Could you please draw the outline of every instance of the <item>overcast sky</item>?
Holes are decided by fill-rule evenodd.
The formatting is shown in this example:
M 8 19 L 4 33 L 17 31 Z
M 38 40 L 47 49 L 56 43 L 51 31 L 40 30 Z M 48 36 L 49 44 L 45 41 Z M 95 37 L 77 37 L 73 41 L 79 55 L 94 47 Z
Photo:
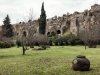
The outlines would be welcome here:
M 75 11 L 83 12 L 85 9 L 90 9 L 91 7 L 91 5 L 98 4 L 100 4 L 100 0 L 0 0 L 0 25 L 4 23 L 2 22 L 8 13 L 9 15 L 11 20 L 11 24 L 13 24 L 17 23 L 21 21 L 24 21 L 24 16 L 26 13 L 26 12 L 30 10 L 31 7 L 33 9 L 35 14 L 37 14 L 36 17 L 37 18 L 39 18 L 39 16 L 41 12 L 41 6 L 43 1 L 44 3 L 44 7 L 46 12 L 47 18 L 50 18 L 56 15 L 59 16 L 63 16 L 61 15 L 68 13 L 66 12 L 73 13 Z

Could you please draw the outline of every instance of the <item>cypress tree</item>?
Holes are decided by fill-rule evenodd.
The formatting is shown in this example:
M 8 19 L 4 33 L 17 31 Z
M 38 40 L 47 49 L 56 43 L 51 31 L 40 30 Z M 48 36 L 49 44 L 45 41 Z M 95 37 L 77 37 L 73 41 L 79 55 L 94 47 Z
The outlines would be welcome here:
M 39 33 L 41 34 L 45 34 L 46 28 L 46 16 L 44 8 L 44 1 L 42 4 L 41 13 L 39 21 Z
M 3 35 L 2 36 L 8 37 L 12 37 L 13 35 L 13 28 L 11 24 L 10 25 L 10 20 L 9 15 L 7 15 L 4 20 L 3 22 L 4 26 L 3 24 L 2 29 Z

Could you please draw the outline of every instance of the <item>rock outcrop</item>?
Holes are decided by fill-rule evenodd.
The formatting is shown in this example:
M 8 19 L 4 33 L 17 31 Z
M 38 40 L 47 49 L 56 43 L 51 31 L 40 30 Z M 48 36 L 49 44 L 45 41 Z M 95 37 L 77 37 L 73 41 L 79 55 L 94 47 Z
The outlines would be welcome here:
M 46 35 L 48 35 L 52 33 L 53 32 L 54 32 L 59 35 L 65 34 L 64 33 L 68 30 L 70 30 L 70 33 L 77 35 L 78 33 L 86 28 L 88 29 L 93 25 L 100 24 L 100 5 L 96 4 L 90 7 L 92 8 L 89 10 L 84 10 L 84 12 L 78 12 L 76 11 L 72 14 L 66 13 L 68 14 L 63 14 L 63 16 L 61 17 L 54 16 L 54 17 L 47 19 L 46 31 Z M 28 23 L 22 23 L 15 25 L 13 25 L 14 27 L 15 36 L 22 36 L 26 34 L 26 36 L 30 34 L 38 34 L 38 30 L 39 26 L 38 20 L 34 20 L 36 21 L 33 21 L 31 25 Z

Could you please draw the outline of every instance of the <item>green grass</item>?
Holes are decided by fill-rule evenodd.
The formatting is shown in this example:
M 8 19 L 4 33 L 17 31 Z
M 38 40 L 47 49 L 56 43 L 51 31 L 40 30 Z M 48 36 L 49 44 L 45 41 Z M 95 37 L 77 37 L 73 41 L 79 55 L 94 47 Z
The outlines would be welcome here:
M 69 28 L 63 35 L 64 36 L 66 36 L 70 34 L 71 33 Z
M 26 51 L 26 55 L 23 56 L 22 53 L 22 49 L 20 48 L 12 47 L 14 48 L 4 49 L 0 49 L 0 75 L 100 75 L 100 48 L 87 48 L 85 51 L 84 46 L 62 46 L 64 47 L 58 46 L 54 46 L 46 50 L 36 51 L 31 49 Z M 79 71 L 76 71 L 72 70 L 72 60 L 78 55 L 84 55 L 90 60 L 91 64 L 90 69 L 92 70 L 83 72 Z

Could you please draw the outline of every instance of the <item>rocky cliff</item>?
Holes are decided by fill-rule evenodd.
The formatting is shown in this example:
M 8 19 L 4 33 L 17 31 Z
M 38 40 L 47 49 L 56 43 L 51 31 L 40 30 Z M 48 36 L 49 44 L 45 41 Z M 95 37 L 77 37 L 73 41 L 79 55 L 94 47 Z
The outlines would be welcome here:
M 59 17 L 55 16 L 51 18 L 47 19 L 46 31 L 46 35 L 48 35 L 52 33 L 53 32 L 54 32 L 59 35 L 61 35 L 65 33 L 69 28 L 70 32 L 71 33 L 77 35 L 78 33 L 86 28 L 88 29 L 93 25 L 100 24 L 100 5 L 96 4 L 90 7 L 92 8 L 89 10 L 84 10 L 84 12 L 78 12 L 76 11 L 72 14 L 66 13 L 68 14 L 63 14 L 63 16 Z M 33 21 L 31 25 L 28 23 L 22 23 L 14 25 L 13 24 L 14 28 L 15 36 L 21 36 L 25 34 L 26 34 L 26 36 L 30 34 L 38 34 L 38 30 L 39 26 L 38 28 L 39 25 L 38 20 L 34 20 L 36 21 Z

